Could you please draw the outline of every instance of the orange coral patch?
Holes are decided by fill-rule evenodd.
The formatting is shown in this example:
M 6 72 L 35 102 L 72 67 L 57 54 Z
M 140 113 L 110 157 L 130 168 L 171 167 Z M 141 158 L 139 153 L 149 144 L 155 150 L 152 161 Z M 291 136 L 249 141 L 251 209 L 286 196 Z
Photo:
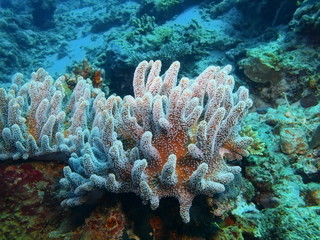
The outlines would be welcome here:
M 28 117 L 27 118 L 27 123 L 26 123 L 28 127 L 29 131 L 27 132 L 33 136 L 35 140 L 38 140 L 40 132 L 39 134 L 39 132 L 36 128 L 36 121 L 34 116 L 35 114 L 30 113 Z
M 177 127 L 172 135 L 169 135 L 165 132 L 159 135 L 153 137 L 153 146 L 159 151 L 161 158 L 161 165 L 154 169 L 148 169 L 148 173 L 152 175 L 156 175 L 160 173 L 170 154 L 176 154 L 177 160 L 176 171 L 178 175 L 178 183 L 180 184 L 184 181 L 189 178 L 190 174 L 196 169 L 197 165 L 191 162 L 194 162 L 188 154 L 188 150 L 187 147 L 189 143 L 187 134 L 181 128 Z

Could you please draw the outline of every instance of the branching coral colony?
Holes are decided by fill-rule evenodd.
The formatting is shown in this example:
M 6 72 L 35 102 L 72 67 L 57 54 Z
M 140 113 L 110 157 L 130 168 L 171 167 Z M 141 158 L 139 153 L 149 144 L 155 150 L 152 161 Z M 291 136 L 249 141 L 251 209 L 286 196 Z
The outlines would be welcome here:
M 232 66 L 221 67 L 209 67 L 194 80 L 183 78 L 177 83 L 180 62 L 174 62 L 162 77 L 160 77 L 161 61 L 143 61 L 136 68 L 133 81 L 134 96 L 127 96 L 122 99 L 116 95 L 105 98 L 104 93 L 96 91 L 88 81 L 80 77 L 72 94 L 68 96 L 65 86 L 64 78 L 60 77 L 55 82 L 42 68 L 32 75 L 31 81 L 24 83 L 22 74 L 15 74 L 10 90 L 0 89 L 0 129 L 2 133 L 0 140 L 1 159 L 38 158 L 53 159 L 62 158 L 69 159 L 69 166 L 64 168 L 64 177 L 60 181 L 64 188 L 62 206 L 76 206 L 85 202 L 93 190 L 104 189 L 114 193 L 125 192 L 133 192 L 140 196 L 144 203 L 150 203 L 152 209 L 156 209 L 162 197 L 176 197 L 180 204 L 180 214 L 184 222 L 190 222 L 189 211 L 194 197 L 199 194 L 211 195 L 224 192 L 226 184 L 233 180 L 235 174 L 240 172 L 240 167 L 227 165 L 225 158 L 232 160 L 248 155 L 247 148 L 253 139 L 239 136 L 240 121 L 246 114 L 252 103 L 246 88 L 241 87 L 233 94 L 234 78 L 229 75 Z

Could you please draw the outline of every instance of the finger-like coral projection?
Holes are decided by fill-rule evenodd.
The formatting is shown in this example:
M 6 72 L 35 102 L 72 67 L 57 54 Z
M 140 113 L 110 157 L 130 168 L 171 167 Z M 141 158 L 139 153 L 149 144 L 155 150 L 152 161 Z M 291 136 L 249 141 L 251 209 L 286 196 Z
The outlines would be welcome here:
M 8 91 L 0 87 L 0 129 L 1 133 L 0 142 L 0 160 L 38 158 L 55 159 L 59 158 L 68 159 L 71 152 L 79 152 L 83 146 L 83 135 L 82 130 L 87 132 L 86 127 L 89 102 L 91 98 L 91 85 L 81 78 L 78 83 L 72 94 L 65 99 L 66 94 L 64 76 L 54 81 L 52 79 L 44 69 L 39 69 L 37 72 L 33 73 L 30 81 L 25 83 L 22 74 L 14 74 L 11 87 Z
M 134 96 L 127 96 L 122 99 L 116 96 L 105 97 L 102 92 L 93 98 L 91 94 L 92 87 L 84 80 L 79 80 L 71 96 L 64 99 L 64 92 L 59 79 L 50 85 L 48 76 L 42 77 L 38 87 L 40 93 L 33 97 L 32 93 L 37 85 L 33 83 L 35 79 L 21 87 L 18 94 L 13 90 L 0 92 L 0 98 L 6 100 L 0 105 L 1 117 L 6 119 L 2 128 L 2 143 L 9 142 L 5 147 L 5 157 L 25 158 L 33 154 L 39 155 L 54 152 L 63 152 L 67 157 L 70 153 L 69 166 L 64 168 L 64 177 L 60 182 L 64 187 L 62 194 L 65 198 L 62 203 L 63 206 L 76 206 L 86 201 L 93 190 L 102 189 L 116 193 L 125 192 L 133 192 L 140 196 L 144 203 L 150 203 L 152 209 L 156 209 L 162 197 L 176 197 L 180 204 L 180 214 L 184 222 L 190 222 L 189 210 L 194 197 L 199 194 L 211 195 L 224 192 L 226 184 L 233 180 L 235 174 L 240 172 L 240 167 L 228 165 L 225 159 L 232 160 L 248 155 L 246 149 L 253 140 L 249 137 L 242 137 L 238 134 L 241 120 L 246 114 L 252 104 L 247 88 L 241 87 L 233 94 L 234 80 L 230 73 L 232 67 L 209 67 L 194 80 L 183 78 L 177 81 L 180 63 L 175 61 L 164 74 L 160 77 L 161 61 L 143 61 L 137 67 L 133 78 Z M 12 154 L 18 150 L 18 156 Z M 26 111 L 26 117 L 21 113 Z M 14 132 L 19 128 L 18 134 Z

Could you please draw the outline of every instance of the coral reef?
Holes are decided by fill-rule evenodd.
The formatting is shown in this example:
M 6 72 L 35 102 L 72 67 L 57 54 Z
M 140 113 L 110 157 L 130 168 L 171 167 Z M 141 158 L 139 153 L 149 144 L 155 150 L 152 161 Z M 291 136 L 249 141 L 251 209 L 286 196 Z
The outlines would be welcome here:
M 15 164 L 2 163 L 0 166 L 0 209 L 1 213 L 0 218 L 0 239 L 48 239 L 47 235 L 58 227 L 65 216 L 56 197 L 58 187 L 57 182 L 62 175 L 60 170 L 63 165 L 57 162 L 35 162 L 31 163 L 25 163 Z
M 91 95 L 93 88 L 83 79 L 79 79 L 71 96 L 66 96 L 65 79 L 61 77 L 54 82 L 42 68 L 37 73 L 33 73 L 31 81 L 23 84 L 22 75 L 16 74 L 13 79 L 13 83 L 9 91 L 1 90 L 1 159 L 54 158 L 62 159 L 71 156 L 69 160 L 70 166 L 64 168 L 64 178 L 60 181 L 66 190 L 63 194 L 66 198 L 61 204 L 65 206 L 74 206 L 85 202 L 93 190 L 106 188 L 109 192 L 133 192 L 140 196 L 144 203 L 150 202 L 152 210 L 157 208 L 161 198 L 170 196 L 178 199 L 180 204 L 180 213 L 184 222 L 190 222 L 189 211 L 194 197 L 199 194 L 213 195 L 225 191 L 224 186 L 233 180 L 235 174 L 240 172 L 240 167 L 227 165 L 225 159 L 234 160 L 248 155 L 247 148 L 252 141 L 250 137 L 242 137 L 238 134 L 240 121 L 246 114 L 248 109 L 252 104 L 246 88 L 240 87 L 236 93 L 232 93 L 234 86 L 234 79 L 230 75 L 231 65 L 221 69 L 217 67 L 209 67 L 193 81 L 183 77 L 177 84 L 177 77 L 180 66 L 180 62 L 174 62 L 166 72 L 164 78 L 160 78 L 161 61 L 150 62 L 142 61 L 136 69 L 133 82 L 135 97 L 127 96 L 123 99 L 111 95 L 107 100 L 102 92 L 93 99 Z
M 65 186 L 67 199 L 63 201 L 62 205 L 73 206 L 81 204 L 88 199 L 88 194 L 95 188 L 105 188 L 109 191 L 117 193 L 124 192 L 133 192 L 140 196 L 144 203 L 150 202 L 151 208 L 156 209 L 161 198 L 170 196 L 178 199 L 180 204 L 180 214 L 184 222 L 190 222 L 189 212 L 194 196 L 201 194 L 213 195 L 225 191 L 224 185 L 229 183 L 240 170 L 238 166 L 227 166 L 224 157 L 231 160 L 238 159 L 243 155 L 248 155 L 246 148 L 251 142 L 251 138 L 238 135 L 238 123 L 253 103 L 248 97 L 248 90 L 241 87 L 236 94 L 232 94 L 234 79 L 227 74 L 231 71 L 230 65 L 224 68 L 209 67 L 193 81 L 183 78 L 177 86 L 177 75 L 180 66 L 179 62 L 174 62 L 167 71 L 163 80 L 159 75 L 161 67 L 161 61 L 151 62 L 142 61 L 136 69 L 133 82 L 135 97 L 127 96 L 123 99 L 112 96 L 106 100 L 101 96 L 97 97 L 93 104 L 95 113 L 89 139 L 80 155 L 73 153 L 69 161 L 71 166 L 64 168 L 65 178 L 61 179 L 61 184 Z
M 234 8 L 238 10 L 242 17 L 239 23 L 235 23 L 245 32 L 251 34 L 259 34 L 266 31 L 266 27 L 270 26 L 274 27 L 281 24 L 287 24 L 291 19 L 293 14 L 298 6 L 295 1 L 277 0 L 264 0 L 257 2 L 253 2 L 249 0 L 219 0 L 215 1 L 204 1 L 201 5 L 204 15 L 213 19 L 217 18 Z M 242 26 L 241 27 L 242 23 L 246 23 L 246 26 Z
M 81 64 L 76 65 L 73 67 L 72 74 L 68 75 L 69 74 L 65 75 L 68 86 L 71 90 L 73 90 L 76 84 L 79 77 L 80 75 L 83 79 L 87 79 L 89 78 L 92 82 L 94 88 L 102 89 L 108 96 L 108 87 L 106 86 L 105 79 L 105 73 L 103 69 L 96 68 L 93 66 L 89 64 L 87 59 L 84 59 Z
M 316 85 L 318 85 L 320 79 L 317 70 L 320 66 L 319 57 L 319 47 L 315 46 L 311 47 L 295 40 L 287 41 L 285 34 L 280 34 L 277 40 L 268 42 L 269 43 L 261 44 L 253 48 L 246 49 L 246 57 L 242 58 L 238 63 L 239 69 L 244 72 L 244 77 L 255 86 L 255 93 L 264 101 L 276 105 L 280 105 L 284 102 L 284 93 L 290 101 L 298 101 L 300 98 L 302 105 L 309 107 L 318 103 L 318 93 Z M 310 95 L 316 96 L 313 99 Z
M 315 236 L 319 235 L 318 210 L 319 195 L 318 194 L 320 188 L 319 181 L 319 156 L 317 156 L 317 150 L 306 146 L 313 133 L 317 128 L 320 117 L 319 112 L 320 104 L 306 109 L 299 107 L 299 102 L 289 108 L 288 106 L 281 106 L 276 109 L 269 108 L 266 114 L 251 113 L 245 120 L 251 123 L 253 128 L 259 130 L 259 138 L 266 143 L 265 151 L 262 156 L 251 155 L 246 159 L 244 172 L 246 176 L 255 187 L 255 195 L 253 201 L 262 211 L 250 217 L 246 217 L 247 219 L 260 217 L 259 230 L 262 239 L 272 239 L 284 236 L 285 239 L 293 239 L 306 238 L 306 236 Z M 299 227 L 295 224 L 298 224 L 304 227 Z M 277 229 L 275 232 L 270 229 Z M 293 230 L 293 225 L 296 230 Z
M 112 0 L 105 3 L 105 11 L 104 13 L 99 15 L 97 19 L 92 24 L 91 28 L 91 32 L 96 33 L 100 33 L 106 31 L 111 28 L 117 26 L 122 25 L 128 22 L 132 19 L 135 14 L 137 10 L 138 6 L 137 4 L 133 2 L 125 4 L 126 3 L 120 4 L 119 5 L 119 1 L 115 0 Z
M 296 32 L 303 35 L 306 35 L 312 39 L 315 43 L 319 43 L 320 37 L 320 19 L 319 21 L 320 15 L 319 11 L 320 9 L 320 3 L 316 0 L 304 0 L 306 1 L 302 1 L 301 5 L 299 7 L 295 12 L 292 19 L 289 24 L 290 27 Z
M 258 132 L 253 130 L 251 126 L 250 125 L 246 125 L 240 132 L 240 135 L 244 137 L 245 136 L 251 137 L 253 140 L 249 147 L 246 149 L 251 153 L 249 154 L 262 155 L 265 148 L 265 143 L 262 142 L 258 137 Z
M 73 239 L 103 239 L 118 240 L 122 239 L 123 232 L 125 228 L 125 217 L 120 206 L 116 206 L 111 208 L 96 208 L 95 210 L 89 218 L 85 219 L 85 223 L 83 227 L 79 228 L 71 234 Z
M 319 217 L 318 217 L 320 209 L 318 205 L 313 207 L 305 208 L 296 207 L 292 209 L 283 207 L 280 207 L 275 209 L 271 209 L 265 213 L 265 219 L 268 224 L 264 224 L 262 232 L 265 239 L 273 239 L 278 236 L 282 236 L 284 240 L 285 239 L 303 239 L 304 236 L 316 239 L 319 234 L 319 222 L 318 224 Z
M 137 18 L 132 20 L 132 24 L 135 28 L 136 34 L 145 34 L 152 31 L 155 27 L 156 25 L 155 21 L 155 17 L 153 16 L 144 15 L 140 18 Z
M 31 0 L 30 2 L 32 9 L 33 22 L 35 26 L 43 30 L 47 29 L 54 26 L 54 13 L 56 9 L 56 0 L 47 0 L 43 1 L 37 0 Z
M 130 31 L 111 31 L 108 33 L 103 47 L 94 49 L 89 54 L 95 58 L 97 62 L 95 65 L 101 68 L 105 68 L 108 75 L 111 79 L 110 89 L 122 96 L 128 94 L 128 90 L 131 89 L 131 81 L 127 74 L 128 71 L 133 71 L 137 64 L 145 59 L 161 59 L 167 68 L 169 63 L 177 59 L 181 62 L 182 68 L 182 72 L 187 75 L 196 76 L 197 73 L 209 64 L 205 63 L 200 66 L 190 66 L 190 63 L 209 57 L 214 49 L 218 52 L 231 48 L 237 44 L 239 40 L 235 37 L 231 38 L 226 30 L 221 32 L 221 27 L 216 27 L 215 29 L 209 28 L 201 21 L 195 20 L 190 21 L 183 24 L 167 24 L 159 25 L 154 23 L 151 17 L 143 17 L 133 20 L 129 27 Z M 225 65 L 228 63 L 218 56 L 216 65 Z M 225 29 L 229 26 L 221 26 Z
M 42 157 L 46 154 L 49 154 L 48 159 L 51 157 L 63 160 L 72 152 L 81 150 L 83 139 L 82 131 L 86 125 L 86 108 L 90 101 L 92 88 L 84 79 L 80 78 L 74 90 L 69 98 L 69 105 L 63 107 L 63 99 L 66 95 L 66 86 L 64 77 L 61 77 L 54 82 L 44 69 L 40 69 L 35 73 L 33 73 L 31 81 L 23 84 L 23 74 L 14 74 L 10 91 L 0 88 L 0 114 L 1 120 L 0 129 L 1 133 L 0 144 L 0 160 L 24 158 L 23 159 Z M 58 154 L 55 157 L 54 153 Z
M 0 239 L 207 239 L 312 239 L 320 235 L 319 207 L 320 203 L 320 110 L 319 99 L 320 93 L 319 0 L 292 1 L 284 0 L 217 0 L 213 1 L 177 0 L 106 1 L 76 0 L 65 1 L 47 0 L 0 0 L 0 115 L 0 160 L 0 225 Z M 233 85 L 228 67 L 197 74 L 211 64 L 223 66 L 230 64 L 234 69 L 235 85 L 248 87 L 254 105 L 245 117 L 246 108 L 229 130 L 229 138 L 222 138 L 229 118 L 239 103 L 239 92 L 248 90 L 232 92 Z M 135 67 L 145 59 L 161 59 L 163 63 L 157 62 L 141 63 L 135 75 L 135 84 L 132 88 L 132 77 Z M 219 108 L 208 114 L 209 109 L 215 100 L 226 112 L 223 120 Z M 28 77 L 31 70 L 42 68 L 29 79 L 14 73 L 18 71 Z M 211 74 L 213 79 L 206 81 L 206 91 L 201 86 L 203 77 Z M 181 74 L 196 80 L 177 79 L 178 67 Z M 214 95 L 207 86 L 216 85 Z M 169 64 L 178 59 L 182 67 L 175 64 Z M 160 66 L 168 71 L 160 75 Z M 109 97 L 107 84 L 114 95 Z M 241 169 L 235 166 L 240 166 L 244 174 L 234 174 Z M 196 95 L 189 95 L 189 91 L 199 91 Z M 245 156 L 241 162 L 231 160 Z M 237 146 L 242 138 L 245 144 Z M 231 95 L 234 103 L 227 102 Z M 149 202 L 152 208 L 143 206 Z M 208 141 L 211 147 L 202 143 Z
M 157 22 L 165 22 L 165 21 L 170 19 L 174 16 L 179 12 L 181 12 L 189 6 L 190 6 L 192 1 L 180 0 L 142 0 L 138 12 L 138 14 L 142 16 L 143 15 L 147 13 L 150 15 L 155 16 L 157 20 Z

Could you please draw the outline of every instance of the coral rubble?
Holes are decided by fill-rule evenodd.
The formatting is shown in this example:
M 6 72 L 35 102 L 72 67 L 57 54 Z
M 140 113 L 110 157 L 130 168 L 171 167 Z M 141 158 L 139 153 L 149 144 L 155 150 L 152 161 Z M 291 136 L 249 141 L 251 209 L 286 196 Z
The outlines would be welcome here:
M 177 77 L 180 66 L 180 62 L 174 62 L 166 72 L 164 77 L 160 77 L 161 61 L 143 61 L 137 67 L 133 78 L 134 95 L 122 98 L 113 95 L 106 99 L 104 93 L 95 91 L 90 82 L 79 78 L 71 96 L 67 94 L 65 79 L 61 77 L 54 82 L 42 68 L 32 75 L 31 81 L 23 84 L 22 75 L 14 75 L 12 87 L 8 91 L 0 89 L 1 107 L 1 159 L 38 158 L 69 158 L 70 166 L 64 167 L 64 177 L 59 182 L 65 187 L 61 194 L 65 197 L 62 206 L 75 206 L 84 203 L 93 191 L 99 189 L 106 189 L 111 192 L 134 192 L 146 203 L 150 202 L 151 208 L 156 210 L 162 197 L 176 197 L 180 204 L 180 214 L 184 222 L 190 222 L 189 210 L 194 197 L 199 194 L 213 195 L 224 192 L 226 184 L 232 181 L 235 174 L 240 172 L 240 167 L 228 165 L 225 159 L 232 160 L 248 155 L 247 149 L 252 142 L 252 138 L 239 136 L 240 122 L 252 104 L 247 88 L 241 87 L 233 94 L 234 80 L 230 73 L 231 67 L 209 67 L 194 80 L 183 78 L 177 83 Z

